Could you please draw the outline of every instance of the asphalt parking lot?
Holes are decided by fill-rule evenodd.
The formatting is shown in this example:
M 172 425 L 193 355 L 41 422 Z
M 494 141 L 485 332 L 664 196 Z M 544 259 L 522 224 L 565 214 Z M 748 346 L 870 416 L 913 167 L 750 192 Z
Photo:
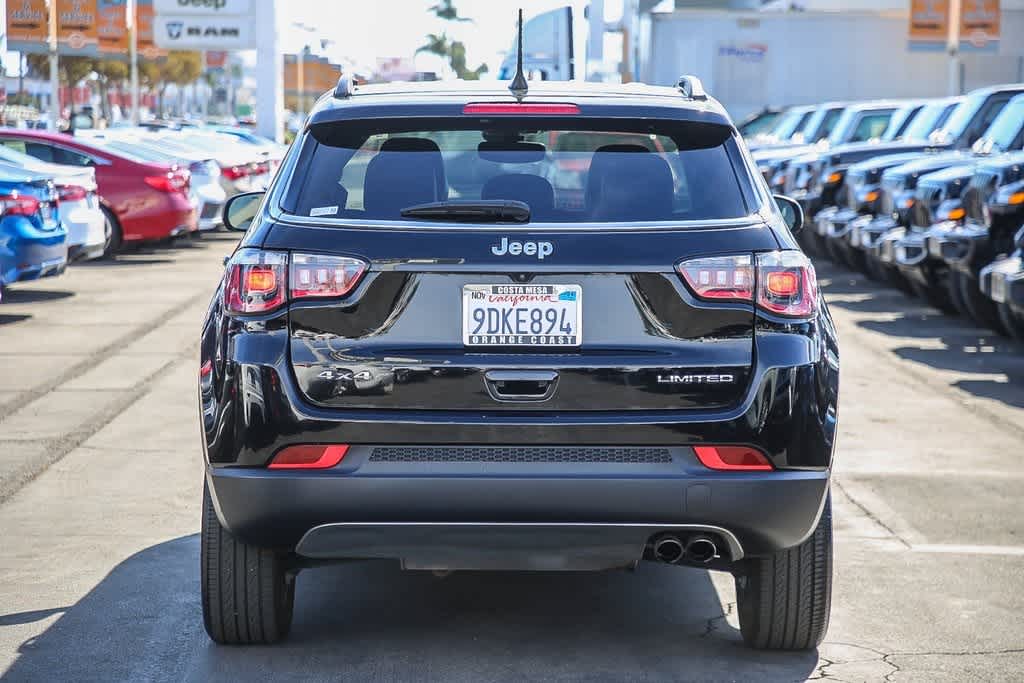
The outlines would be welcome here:
M 524 575 L 499 573 L 403 574 L 392 564 L 362 563 L 310 570 L 300 575 L 293 636 L 280 647 L 242 649 L 213 646 L 201 629 L 198 571 L 201 465 L 195 386 L 198 327 L 233 237 L 217 234 L 170 247 L 137 251 L 110 263 L 74 267 L 62 278 L 15 287 L 0 306 L 0 673 L 4 680 L 256 680 L 291 677 L 307 680 L 649 680 L 802 680 L 810 677 L 849 681 L 1019 680 L 1024 670 L 1024 540 L 1020 488 L 1024 481 L 1024 348 L 939 313 L 850 273 L 821 265 L 819 270 L 842 342 L 841 436 L 835 485 L 836 565 L 831 629 L 819 653 L 788 654 L 751 652 L 740 643 L 729 576 L 652 564 L 631 573 Z

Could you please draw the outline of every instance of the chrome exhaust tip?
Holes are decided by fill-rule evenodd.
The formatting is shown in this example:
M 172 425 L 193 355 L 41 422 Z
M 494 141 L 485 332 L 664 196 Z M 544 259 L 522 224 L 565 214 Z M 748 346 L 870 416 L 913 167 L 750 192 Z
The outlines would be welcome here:
M 659 560 L 666 563 L 673 564 L 679 561 L 684 556 L 684 547 L 681 541 L 674 536 L 661 536 L 655 543 L 653 549 L 655 557 Z
M 687 560 L 697 563 L 705 564 L 711 561 L 718 553 L 716 544 L 709 537 L 698 537 L 691 540 L 686 546 L 684 555 Z

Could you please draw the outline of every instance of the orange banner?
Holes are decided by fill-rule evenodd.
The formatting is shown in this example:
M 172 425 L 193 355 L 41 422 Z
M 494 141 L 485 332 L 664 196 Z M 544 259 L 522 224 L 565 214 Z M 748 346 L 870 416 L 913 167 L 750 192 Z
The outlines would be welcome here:
M 982 47 L 990 41 L 996 41 L 1000 39 L 1001 17 L 1000 0 L 962 0 L 960 30 L 962 41 L 969 42 L 975 46 Z
M 7 7 L 6 25 L 8 49 L 14 51 L 43 53 L 47 52 L 47 41 L 48 33 L 46 0 L 8 0 Z
M 154 11 L 153 0 L 136 0 L 135 7 L 135 23 L 137 35 L 137 49 L 139 54 L 148 59 L 155 59 L 167 56 L 168 51 L 157 47 L 154 42 L 153 35 Z
M 120 55 L 127 56 L 129 48 L 129 38 L 127 26 L 127 0 L 98 0 L 97 11 L 97 35 L 100 53 L 114 53 Z
M 98 52 L 97 25 L 97 0 L 56 0 L 57 18 L 57 35 L 61 53 L 66 55 L 95 56 Z
M 948 39 L 950 9 L 948 0 L 911 0 L 910 9 L 909 37 L 910 41 L 935 42 L 944 42 Z

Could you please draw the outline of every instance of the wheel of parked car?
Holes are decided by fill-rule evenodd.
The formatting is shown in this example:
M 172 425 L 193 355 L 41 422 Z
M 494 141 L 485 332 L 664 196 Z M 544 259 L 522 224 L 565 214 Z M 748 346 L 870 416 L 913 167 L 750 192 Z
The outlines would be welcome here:
M 988 328 L 1000 334 L 1006 335 L 1008 332 L 999 315 L 997 304 L 983 294 L 979 288 L 977 279 L 961 273 L 959 278 L 960 292 L 968 317 L 980 326 Z
M 201 530 L 201 597 L 205 629 L 212 640 L 224 644 L 269 644 L 283 639 L 290 629 L 294 600 L 294 576 L 289 576 L 286 570 L 284 554 L 246 544 L 237 539 L 219 523 L 209 491 L 204 484 L 203 511 Z
M 1024 343 L 1024 315 L 1017 313 L 1008 306 L 1001 303 L 998 307 L 998 313 L 1001 321 L 1006 329 L 1013 338 Z
M 967 308 L 962 294 L 960 281 L 962 277 L 958 270 L 950 269 L 946 282 L 946 288 L 950 301 L 957 313 L 965 318 L 970 318 L 970 314 Z
M 111 257 L 120 250 L 123 242 L 123 233 L 119 222 L 117 218 L 110 209 L 104 206 L 102 208 L 105 219 L 105 224 L 104 228 L 105 232 L 104 250 L 103 254 L 105 258 Z
M 951 314 L 955 314 L 956 310 L 951 301 L 945 288 L 928 286 L 913 280 L 908 279 L 907 281 L 914 295 L 923 300 L 929 305 L 944 313 Z
M 831 501 L 828 497 L 814 533 L 800 545 L 767 556 L 744 560 L 735 574 L 738 612 L 741 634 L 748 645 L 762 649 L 793 650 L 810 649 L 820 645 L 827 630 L 830 610 L 832 574 L 832 526 Z

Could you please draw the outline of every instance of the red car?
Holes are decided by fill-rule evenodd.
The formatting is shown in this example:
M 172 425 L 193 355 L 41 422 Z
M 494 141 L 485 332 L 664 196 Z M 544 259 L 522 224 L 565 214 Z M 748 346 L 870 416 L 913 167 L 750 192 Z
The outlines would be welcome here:
M 151 162 L 122 153 L 96 147 L 71 136 L 46 131 L 0 128 L 0 144 L 48 162 L 72 166 L 94 167 L 102 207 L 109 220 L 111 236 L 107 246 L 108 253 L 115 251 L 122 243 L 164 239 L 198 230 L 197 216 L 189 196 L 190 176 L 188 169 L 165 163 Z

